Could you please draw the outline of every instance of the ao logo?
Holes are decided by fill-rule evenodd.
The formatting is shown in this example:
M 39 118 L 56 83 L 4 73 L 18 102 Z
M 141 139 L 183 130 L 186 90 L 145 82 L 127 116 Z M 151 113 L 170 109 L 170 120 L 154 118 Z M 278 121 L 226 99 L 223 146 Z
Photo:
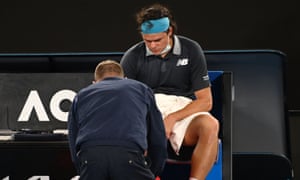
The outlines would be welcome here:
M 46 111 L 41 100 L 37 90 L 31 90 L 29 94 L 21 112 L 18 118 L 18 122 L 25 122 L 29 121 L 32 111 L 35 110 L 39 121 L 41 121 L 45 122 L 50 121 Z M 65 100 L 68 100 L 72 102 L 76 94 L 77 93 L 71 90 L 64 89 L 57 92 L 53 95 L 50 101 L 49 107 L 52 114 L 57 120 L 65 122 L 67 121 L 68 113 L 69 112 L 65 112 L 60 109 L 60 103 Z

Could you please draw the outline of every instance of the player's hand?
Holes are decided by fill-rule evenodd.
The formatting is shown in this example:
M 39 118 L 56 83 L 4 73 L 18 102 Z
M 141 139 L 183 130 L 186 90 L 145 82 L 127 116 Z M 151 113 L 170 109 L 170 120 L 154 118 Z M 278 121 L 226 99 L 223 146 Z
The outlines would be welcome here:
M 176 122 L 176 118 L 172 113 L 170 114 L 169 115 L 165 117 L 164 122 L 166 134 L 166 137 L 169 139 L 172 134 L 172 130 Z

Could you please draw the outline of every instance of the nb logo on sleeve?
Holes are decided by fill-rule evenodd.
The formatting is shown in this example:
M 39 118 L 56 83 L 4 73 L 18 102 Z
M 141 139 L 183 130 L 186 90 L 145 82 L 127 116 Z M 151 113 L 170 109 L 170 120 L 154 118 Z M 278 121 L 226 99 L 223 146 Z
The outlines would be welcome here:
M 186 58 L 182 58 L 184 59 L 178 59 L 176 66 L 184 66 L 188 64 L 188 59 Z

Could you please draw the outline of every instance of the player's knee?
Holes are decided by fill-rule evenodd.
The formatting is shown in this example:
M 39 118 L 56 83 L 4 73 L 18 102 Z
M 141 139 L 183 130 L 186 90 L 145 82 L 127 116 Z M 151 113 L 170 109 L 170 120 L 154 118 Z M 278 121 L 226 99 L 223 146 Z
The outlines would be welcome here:
M 212 116 L 207 116 L 205 121 L 205 125 L 204 126 L 206 130 L 205 131 L 209 133 L 209 134 L 213 136 L 217 136 L 219 131 L 220 125 L 218 120 Z

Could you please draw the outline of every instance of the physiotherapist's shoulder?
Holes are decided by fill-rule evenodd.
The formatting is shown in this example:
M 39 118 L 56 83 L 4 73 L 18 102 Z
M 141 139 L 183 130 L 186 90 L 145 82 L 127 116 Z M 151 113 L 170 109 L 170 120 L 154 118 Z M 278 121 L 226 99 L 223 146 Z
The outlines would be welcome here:
M 145 84 L 141 82 L 134 79 L 128 78 L 124 78 L 124 81 L 127 81 L 127 83 L 138 86 L 144 86 Z
M 99 87 L 101 87 L 100 83 L 99 82 L 97 83 L 90 83 L 92 84 L 85 86 L 87 87 L 84 87 L 78 91 L 76 95 L 79 97 L 83 97 L 84 96 L 92 91 L 93 91 Z
M 133 85 L 133 86 L 140 87 L 142 89 L 149 90 L 150 89 L 151 91 L 151 88 L 147 85 L 144 83 L 134 79 L 128 78 L 124 78 L 124 80 L 129 81 L 127 82 Z
M 77 95 L 79 95 L 87 91 L 93 87 L 94 85 L 95 84 L 91 84 L 89 85 L 85 87 L 84 87 L 77 92 Z

